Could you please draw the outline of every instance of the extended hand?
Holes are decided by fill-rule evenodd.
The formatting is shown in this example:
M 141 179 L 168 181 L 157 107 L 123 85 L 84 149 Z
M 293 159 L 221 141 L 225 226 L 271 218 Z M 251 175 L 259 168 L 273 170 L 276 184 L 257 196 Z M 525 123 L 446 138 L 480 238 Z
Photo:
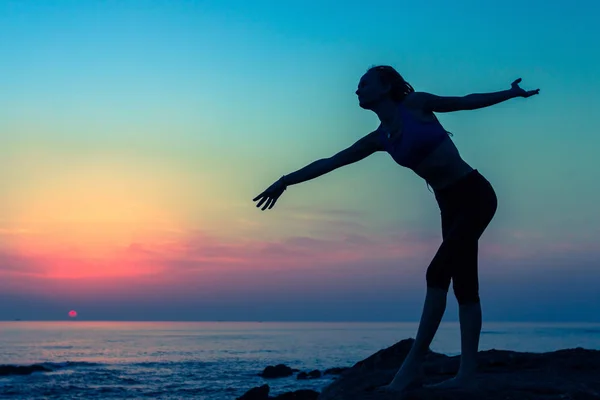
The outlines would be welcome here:
M 533 90 L 529 91 L 526 91 L 520 87 L 519 86 L 518 84 L 520 83 L 522 79 L 518 77 L 511 85 L 511 90 L 515 95 L 515 97 L 522 97 L 526 98 L 534 95 L 539 94 L 540 89 Z
M 265 204 L 262 209 L 263 211 L 268 208 L 269 209 L 273 208 L 276 202 L 281 195 L 286 189 L 286 186 L 282 179 L 279 179 L 268 188 L 252 200 L 255 201 L 260 200 L 256 206 L 256 207 L 260 207 L 264 202 Z

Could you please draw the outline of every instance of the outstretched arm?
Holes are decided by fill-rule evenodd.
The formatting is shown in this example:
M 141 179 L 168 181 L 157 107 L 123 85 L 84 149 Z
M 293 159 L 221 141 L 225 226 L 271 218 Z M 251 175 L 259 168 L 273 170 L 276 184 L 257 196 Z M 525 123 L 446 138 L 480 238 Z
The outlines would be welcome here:
M 283 182 L 288 186 L 304 182 L 321 176 L 343 166 L 351 164 L 359 161 L 374 153 L 377 149 L 376 133 L 373 132 L 360 139 L 352 145 L 331 157 L 318 160 L 302 168 L 283 177 Z
M 476 93 L 458 97 L 437 96 L 433 94 L 422 92 L 417 92 L 410 95 L 410 102 L 415 106 L 428 111 L 435 112 L 451 112 L 465 110 L 473 110 L 488 107 L 516 97 L 529 97 L 539 93 L 539 89 L 528 91 L 524 90 L 517 85 L 521 82 L 521 77 L 512 83 L 510 89 L 502 91 L 486 93 Z
M 272 208 L 287 186 L 307 181 L 318 177 L 341 167 L 361 160 L 372 154 L 379 149 L 375 131 L 367 135 L 359 140 L 351 146 L 343 150 L 331 157 L 318 160 L 292 173 L 283 176 L 258 196 L 253 199 L 253 201 L 259 200 L 257 207 L 260 208 L 264 202 L 263 210 Z

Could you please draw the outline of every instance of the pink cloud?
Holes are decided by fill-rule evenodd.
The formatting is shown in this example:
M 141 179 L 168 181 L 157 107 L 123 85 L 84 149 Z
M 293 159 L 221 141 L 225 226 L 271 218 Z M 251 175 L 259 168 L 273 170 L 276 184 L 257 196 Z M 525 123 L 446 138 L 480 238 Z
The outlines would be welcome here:
M 36 282 L 33 287 L 43 291 L 50 279 L 58 286 L 62 282 L 77 280 L 81 284 L 76 288 L 66 285 L 72 291 L 95 287 L 106 294 L 109 285 L 112 293 L 121 288 L 130 292 L 136 287 L 170 287 L 175 293 L 179 287 L 182 292 L 217 291 L 225 286 L 248 288 L 253 285 L 258 288 L 273 287 L 302 282 L 312 287 L 323 286 L 353 287 L 368 279 L 373 285 L 380 279 L 382 286 L 409 279 L 423 281 L 426 267 L 440 245 L 441 235 L 438 230 L 389 230 L 375 234 L 363 234 L 354 229 L 346 231 L 337 229 L 344 224 L 340 224 L 326 235 L 317 236 L 299 235 L 271 241 L 249 238 L 230 240 L 195 231 L 175 240 L 134 242 L 101 257 L 96 257 L 74 250 L 70 252 L 48 253 L 32 248 L 18 252 L 7 249 L 0 255 L 0 288 L 26 288 L 26 282 Z M 596 254 L 587 242 L 564 241 L 556 242 L 544 241 L 542 236 L 525 232 L 493 232 L 484 235 L 480 247 L 482 270 L 495 274 L 511 274 L 513 262 L 528 260 L 555 259 L 574 254 Z M 506 266 L 492 270 L 486 267 L 491 264 Z M 119 287 L 118 282 L 129 282 Z

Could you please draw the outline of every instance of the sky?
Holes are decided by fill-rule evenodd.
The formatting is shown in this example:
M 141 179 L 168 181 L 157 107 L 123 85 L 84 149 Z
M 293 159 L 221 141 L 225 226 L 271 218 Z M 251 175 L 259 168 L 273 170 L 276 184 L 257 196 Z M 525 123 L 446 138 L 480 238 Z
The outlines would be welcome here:
M 417 91 L 454 96 L 505 90 L 520 76 L 524 90 L 541 88 L 538 97 L 513 99 L 486 109 L 437 114 L 465 159 L 494 185 L 499 203 L 497 214 L 480 241 L 479 275 L 484 321 L 558 321 L 599 322 L 600 287 L 600 186 L 597 159 L 600 148 L 600 99 L 598 2 L 503 1 L 488 5 L 476 0 L 405 2 L 384 0 L 373 2 L 238 0 L 200 1 L 48 1 L 40 2 L 0 1 L 0 284 L 0 320 L 63 320 L 71 309 L 86 320 L 419 321 L 425 292 L 425 271 L 441 241 L 439 208 L 424 181 L 382 152 L 308 182 L 289 187 L 272 210 L 261 212 L 251 200 L 279 177 L 340 151 L 377 127 L 376 115 L 359 107 L 354 91 L 362 74 L 373 64 L 392 64 Z M 457 308 L 451 288 L 445 321 L 457 320 Z

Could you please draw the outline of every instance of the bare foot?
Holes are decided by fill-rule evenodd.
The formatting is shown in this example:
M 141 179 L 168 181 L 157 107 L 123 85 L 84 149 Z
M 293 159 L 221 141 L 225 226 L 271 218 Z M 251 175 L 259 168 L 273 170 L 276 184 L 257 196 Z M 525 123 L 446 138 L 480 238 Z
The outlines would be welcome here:
M 401 375 L 394 378 L 392 382 L 387 385 L 382 386 L 377 389 L 377 391 L 382 392 L 389 392 L 400 393 L 405 391 L 413 386 L 415 382 L 419 375 L 417 369 L 412 371 L 406 372 Z
M 440 389 L 451 389 L 472 387 L 475 383 L 474 374 L 464 375 L 459 375 L 452 378 L 441 382 L 436 384 L 426 385 L 427 388 Z

